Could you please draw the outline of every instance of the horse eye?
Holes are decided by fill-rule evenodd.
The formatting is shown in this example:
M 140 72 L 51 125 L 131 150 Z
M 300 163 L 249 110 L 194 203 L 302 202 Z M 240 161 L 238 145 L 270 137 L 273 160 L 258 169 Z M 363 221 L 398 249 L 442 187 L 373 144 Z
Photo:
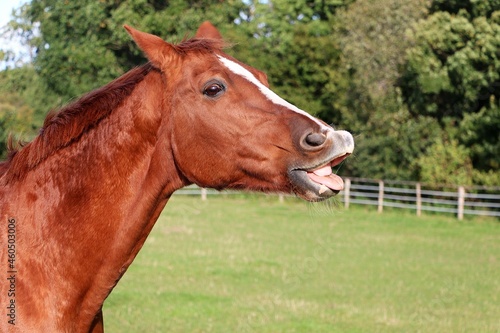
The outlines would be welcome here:
M 223 92 L 225 91 L 225 87 L 222 84 L 218 83 L 211 83 L 204 89 L 203 94 L 209 97 L 211 97 L 213 98 L 218 96 Z

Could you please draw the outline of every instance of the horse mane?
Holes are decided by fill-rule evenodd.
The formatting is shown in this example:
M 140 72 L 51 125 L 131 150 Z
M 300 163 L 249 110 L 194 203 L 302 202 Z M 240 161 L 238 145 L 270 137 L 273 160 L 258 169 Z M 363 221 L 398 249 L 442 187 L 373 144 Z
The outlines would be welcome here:
M 23 146 L 22 144 L 15 148 L 11 139 L 8 143 L 9 156 L 6 161 L 0 164 L 0 177 L 4 174 L 10 179 L 20 177 L 28 171 L 33 169 L 49 156 L 59 149 L 67 146 L 76 140 L 110 114 L 134 88 L 154 67 L 148 63 L 128 72 L 117 79 L 104 86 L 86 94 L 77 100 L 65 106 L 58 111 L 50 111 L 46 117 L 37 137 L 31 142 Z
M 19 178 L 27 172 L 33 169 L 49 156 L 59 149 L 67 146 L 78 139 L 86 132 L 98 124 L 101 120 L 105 118 L 123 101 L 154 67 L 150 62 L 128 72 L 108 84 L 85 95 L 57 111 L 49 112 L 38 135 L 34 140 L 23 147 L 22 143 L 15 149 L 11 139 L 8 145 L 9 153 L 7 161 L 0 163 L 0 176 L 8 176 L 3 180 L 7 182 L 14 178 Z M 181 56 L 185 56 L 188 52 L 213 53 L 225 47 L 224 41 L 192 38 L 172 46 Z

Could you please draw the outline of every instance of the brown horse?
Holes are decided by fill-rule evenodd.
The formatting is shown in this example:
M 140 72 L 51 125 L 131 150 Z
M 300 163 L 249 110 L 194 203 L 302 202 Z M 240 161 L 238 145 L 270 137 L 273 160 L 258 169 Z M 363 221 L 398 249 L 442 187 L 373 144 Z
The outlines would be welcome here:
M 151 61 L 129 72 L 109 84 L 86 95 L 59 111 L 48 116 L 38 136 L 23 148 L 11 151 L 9 159 L 0 165 L 1 270 L 0 285 L 2 316 L 0 332 L 103 332 L 102 304 L 136 256 L 166 203 L 175 190 L 192 183 L 216 189 L 244 189 L 268 192 L 292 192 L 310 201 L 328 198 L 342 189 L 343 181 L 330 170 L 354 150 L 353 138 L 348 132 L 336 130 L 285 101 L 270 90 L 264 74 L 223 53 L 219 32 L 210 23 L 203 23 L 195 38 L 173 45 L 156 36 L 124 27 Z

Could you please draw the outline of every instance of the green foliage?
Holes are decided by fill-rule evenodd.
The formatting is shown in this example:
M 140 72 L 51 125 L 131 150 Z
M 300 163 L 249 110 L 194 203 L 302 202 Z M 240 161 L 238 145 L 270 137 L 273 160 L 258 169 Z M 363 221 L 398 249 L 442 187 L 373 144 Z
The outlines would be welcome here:
M 441 0 L 433 0 L 431 7 L 431 13 L 440 11 L 447 12 L 452 14 L 456 14 L 461 11 L 465 11 L 469 16 L 474 17 L 484 16 L 485 17 L 490 17 L 494 11 L 500 10 L 500 1 L 498 0 Z
M 476 168 L 480 170 L 500 170 L 500 162 L 499 158 L 500 154 L 500 108 L 497 104 L 490 107 L 484 107 L 479 113 L 468 113 L 464 115 L 464 119 L 460 123 L 460 138 L 463 145 L 469 148 L 471 157 Z
M 267 73 L 272 88 L 279 94 L 291 102 L 313 114 L 318 114 L 330 108 L 334 97 L 331 93 L 330 83 L 336 74 L 339 67 L 339 48 L 334 36 L 333 23 L 336 11 L 352 1 L 337 0 L 323 1 L 316 0 L 289 2 L 291 1 L 277 0 L 279 1 L 263 2 L 255 1 L 251 5 L 252 10 L 245 14 L 246 19 L 238 27 L 244 34 L 238 36 L 236 41 L 244 41 L 236 45 L 235 50 L 230 51 L 243 61 L 263 70 Z M 339 117 L 328 121 L 338 122 Z
M 479 17 L 471 21 L 464 15 L 453 16 L 446 12 L 437 12 L 421 23 L 411 36 L 415 41 L 415 46 L 408 50 L 408 61 L 402 80 L 402 86 L 405 98 L 410 108 L 414 114 L 427 114 L 441 120 L 445 117 L 463 118 L 465 113 L 477 112 L 490 104 L 490 98 L 498 99 L 500 95 L 500 54 L 498 50 L 500 46 L 500 26 L 494 18 L 490 19 Z
M 129 69 L 145 61 L 143 56 L 122 28 L 123 24 L 128 24 L 152 33 L 168 37 L 168 39 L 180 41 L 187 31 L 194 31 L 202 20 L 211 19 L 215 24 L 231 22 L 238 16 L 240 6 L 234 0 L 225 5 L 218 1 L 173 1 L 169 2 L 159 1 L 133 0 L 116 2 L 107 0 L 98 1 L 88 0 L 81 1 L 33 0 L 28 15 L 31 21 L 40 23 L 41 37 L 37 44 L 38 54 L 35 63 L 37 70 L 50 89 L 65 99 L 69 99 L 109 82 Z
M 252 50 L 260 52 L 260 58 L 252 64 L 259 68 L 265 69 L 272 87 L 276 92 L 294 104 L 306 110 L 312 114 L 317 114 L 329 107 L 333 98 L 328 88 L 339 62 L 339 49 L 331 46 L 336 43 L 330 35 L 311 37 L 312 31 L 305 25 L 296 25 L 291 36 L 291 43 L 284 51 L 274 47 L 267 39 L 253 41 L 255 46 Z M 257 58 L 258 54 L 253 53 L 253 59 Z
M 436 121 L 429 117 L 413 118 L 404 107 L 397 111 L 391 110 L 371 116 L 369 121 L 366 125 L 365 131 L 355 138 L 357 145 L 354 158 L 347 161 L 347 168 L 353 175 L 364 175 L 369 174 L 371 178 L 388 179 L 402 179 L 411 180 L 420 179 L 420 168 L 414 161 L 422 156 L 436 138 L 440 136 L 442 131 Z
M 437 181 L 444 183 L 460 182 L 499 185 L 500 120 L 500 0 L 475 1 L 415 0 L 277 0 L 263 1 L 173 0 L 79 1 L 33 0 L 17 9 L 6 33 L 22 39 L 35 68 L 28 66 L 3 72 L 0 140 L 6 138 L 6 127 L 17 135 L 22 132 L 29 138 L 40 124 L 47 111 L 111 80 L 146 60 L 121 26 L 126 23 L 176 42 L 193 34 L 202 21 L 211 20 L 234 47 L 226 52 L 245 62 L 267 72 L 271 87 L 284 98 L 331 124 L 350 130 L 356 137 L 355 156 L 342 165 L 341 174 L 353 176 Z M 435 159 L 447 159 L 462 172 L 433 167 L 431 155 Z M 1 49 L 0 56 L 5 63 L 23 64 L 12 51 Z
M 58 97 L 49 93 L 47 88 L 35 71 L 32 66 L 26 65 L 20 68 L 8 69 L 0 72 L 0 159 L 5 158 L 7 153 L 6 146 L 6 141 L 9 135 L 13 136 L 14 141 L 30 141 L 36 134 L 37 130 L 42 124 L 48 109 L 47 105 L 56 105 L 59 101 Z
M 17 50 L 15 51 L 2 47 L 2 51 L 4 55 L 2 62 L 8 67 L 19 67 L 26 64 L 30 64 L 34 60 L 36 51 L 35 47 L 39 43 L 40 37 L 37 29 L 38 23 L 31 20 L 28 14 L 31 7 L 30 4 L 24 4 L 20 7 L 12 11 L 12 18 L 3 29 L 2 37 L 6 39 L 15 40 L 16 42 Z
M 426 14 L 426 0 L 358 0 L 346 9 L 340 12 L 338 16 L 338 27 L 344 60 L 345 67 L 354 72 L 354 80 L 365 92 L 373 100 L 384 97 L 392 93 L 395 83 L 399 76 L 399 69 L 405 62 L 405 51 L 411 45 L 405 37 L 405 31 Z
M 399 77 L 399 68 L 405 63 L 405 51 L 409 46 L 409 42 L 404 38 L 406 29 L 426 14 L 425 1 L 421 0 L 359 0 L 337 14 L 336 32 L 341 51 L 341 60 L 334 76 L 330 77 L 330 94 L 334 97 L 330 108 L 325 108 L 320 115 L 325 119 L 340 119 L 339 123 L 356 134 L 357 147 L 355 151 L 356 159 L 346 165 L 346 171 L 351 174 L 365 177 L 382 178 L 415 179 L 419 175 L 412 165 L 414 159 L 420 155 L 428 144 L 425 139 L 434 135 L 429 131 L 437 126 L 429 126 L 428 119 L 412 119 L 402 102 L 400 91 L 394 87 Z
M 473 174 L 472 164 L 468 150 L 462 146 L 460 146 L 456 140 L 448 140 L 441 138 L 437 138 L 433 144 L 426 150 L 425 154 L 421 155 L 416 161 L 416 163 L 420 169 L 420 176 L 421 181 L 432 184 L 451 184 L 472 185 Z
M 434 12 L 425 20 L 420 22 L 408 36 L 415 44 L 407 50 L 408 60 L 403 71 L 400 82 L 404 99 L 414 117 L 425 115 L 436 119 L 449 134 L 452 145 L 446 147 L 458 160 L 466 157 L 471 162 L 474 169 L 467 172 L 467 177 L 472 177 L 475 183 L 490 183 L 494 179 L 498 179 L 499 166 L 498 157 L 500 150 L 500 116 L 499 112 L 500 80 L 500 1 L 463 1 L 458 2 L 435 1 L 430 9 Z M 449 173 L 449 182 L 457 181 L 457 177 Z M 429 177 L 423 168 L 422 178 Z M 458 132 L 452 128 L 459 128 Z

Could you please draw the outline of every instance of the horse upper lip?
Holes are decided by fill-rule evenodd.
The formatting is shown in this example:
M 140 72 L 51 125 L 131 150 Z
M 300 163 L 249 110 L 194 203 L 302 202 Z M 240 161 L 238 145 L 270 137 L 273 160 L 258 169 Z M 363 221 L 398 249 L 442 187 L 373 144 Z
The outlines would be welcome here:
M 327 161 L 312 167 L 306 167 L 296 168 L 291 171 L 299 171 L 312 172 L 318 169 L 322 168 L 326 166 L 334 167 L 338 165 L 346 158 L 351 154 L 349 153 L 343 153 L 330 159 Z

